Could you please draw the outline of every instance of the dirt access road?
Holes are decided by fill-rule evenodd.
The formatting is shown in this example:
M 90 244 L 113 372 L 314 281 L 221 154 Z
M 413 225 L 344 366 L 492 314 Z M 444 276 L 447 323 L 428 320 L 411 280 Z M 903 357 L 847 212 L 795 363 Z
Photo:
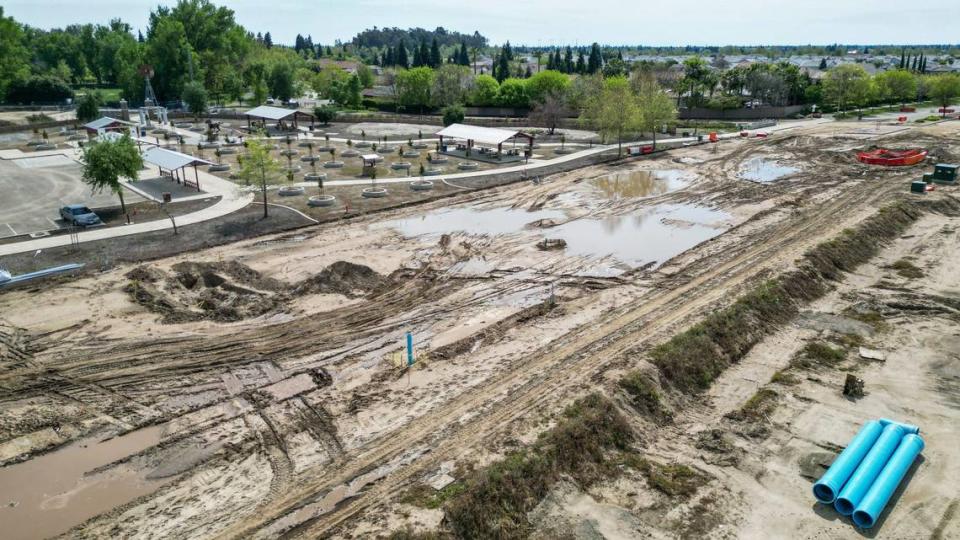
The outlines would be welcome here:
M 725 142 L 716 155 L 704 147 L 682 150 L 657 160 L 589 168 L 548 178 L 543 184 L 510 186 L 307 232 L 247 242 L 163 260 L 142 269 L 126 267 L 51 289 L 15 292 L 0 298 L 9 320 L 1 396 L 5 419 L 0 456 L 9 465 L 0 471 L 12 476 L 49 455 L 78 478 L 75 485 L 57 489 L 58 504 L 5 489 L 2 496 L 25 503 L 0 511 L 5 526 L 48 515 L 46 535 L 64 531 L 92 517 L 71 535 L 195 536 L 363 534 L 396 527 L 392 497 L 451 462 L 482 463 L 502 453 L 505 442 L 529 440 L 541 428 L 540 419 L 593 385 L 601 385 L 631 351 L 665 338 L 713 306 L 727 301 L 754 280 L 787 268 L 807 248 L 862 219 L 903 188 L 914 171 L 869 171 L 851 159 L 847 148 L 863 143 L 821 136 L 812 128 L 759 141 Z M 632 251 L 578 252 L 582 231 L 647 231 L 652 223 L 681 243 L 674 253 L 649 241 Z M 796 172 L 771 184 L 755 184 L 738 178 L 744 162 L 760 155 L 798 167 Z M 498 234 L 447 232 L 450 220 L 471 219 L 478 229 L 514 219 L 519 211 L 536 221 Z M 401 374 L 393 365 L 405 330 L 412 330 L 421 344 L 421 366 Z M 64 461 L 62 452 L 111 443 L 119 448 L 108 463 L 79 463 L 84 452 Z M 538 251 L 536 240 L 555 235 L 568 239 L 567 251 Z M 107 484 L 125 500 L 100 501 L 84 497 Z M 404 235 L 414 223 L 439 224 L 434 233 Z M 652 174 L 670 170 L 667 180 L 650 181 Z M 78 509 L 72 514 L 44 514 L 56 508 Z M 942 146 L 941 132 L 921 135 Z M 63 310 L 72 305 L 87 305 L 84 311 Z M 717 210 L 704 217 L 701 204 Z M 682 243 L 710 239 L 693 247 Z

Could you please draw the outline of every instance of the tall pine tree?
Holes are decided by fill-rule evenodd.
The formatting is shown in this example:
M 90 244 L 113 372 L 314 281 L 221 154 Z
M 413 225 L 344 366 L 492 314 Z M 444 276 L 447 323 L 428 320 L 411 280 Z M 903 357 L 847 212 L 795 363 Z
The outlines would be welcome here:
M 594 74 L 602 68 L 602 57 L 599 45 L 596 42 L 592 44 L 587 65 L 587 73 Z
M 464 66 L 470 66 L 470 60 L 468 50 L 465 42 L 461 42 L 459 52 L 457 58 L 457 64 Z
M 402 68 L 406 68 L 410 67 L 409 63 L 408 55 L 403 38 L 399 43 L 396 50 L 395 61 L 395 65 L 396 65 Z
M 436 37 L 434 37 L 431 45 L 429 57 L 429 66 L 435 69 L 439 67 L 442 63 L 442 59 L 440 51 L 438 42 Z

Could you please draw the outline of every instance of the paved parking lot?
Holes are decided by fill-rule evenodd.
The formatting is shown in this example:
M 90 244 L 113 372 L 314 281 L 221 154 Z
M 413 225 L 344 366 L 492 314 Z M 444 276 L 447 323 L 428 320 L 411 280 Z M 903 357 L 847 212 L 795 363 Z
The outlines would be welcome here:
M 67 204 L 85 204 L 91 207 L 115 206 L 119 204 L 117 196 L 111 192 L 92 195 L 88 186 L 80 180 L 81 166 L 65 156 L 55 156 L 32 157 L 10 160 L 0 160 L 0 234 L 0 238 L 58 229 L 63 225 L 59 218 L 59 208 Z M 127 190 L 123 193 L 127 203 L 144 200 L 138 195 Z

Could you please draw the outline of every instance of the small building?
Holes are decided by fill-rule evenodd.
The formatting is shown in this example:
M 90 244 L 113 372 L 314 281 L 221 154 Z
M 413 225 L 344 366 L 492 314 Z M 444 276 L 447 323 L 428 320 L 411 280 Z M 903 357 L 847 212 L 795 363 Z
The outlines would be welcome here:
M 120 133 L 136 129 L 137 123 L 105 116 L 83 125 L 88 135 L 92 136 L 105 133 L 112 132 Z
M 290 109 L 270 106 L 259 106 L 244 113 L 247 119 L 247 128 L 252 129 L 254 124 L 258 124 L 265 128 L 268 121 L 276 122 L 277 129 L 281 131 L 295 131 L 299 129 L 299 125 L 298 121 L 301 119 L 309 119 L 311 129 L 313 128 L 315 120 L 315 115 L 294 109 Z
M 493 162 L 516 161 L 522 159 L 520 150 L 515 148 L 509 149 L 505 152 L 503 148 L 504 143 L 512 140 L 525 139 L 526 150 L 532 151 L 535 136 L 516 130 L 473 126 L 462 124 L 453 124 L 435 133 L 439 138 L 440 152 L 483 161 Z M 444 138 L 460 141 L 452 145 L 444 142 Z

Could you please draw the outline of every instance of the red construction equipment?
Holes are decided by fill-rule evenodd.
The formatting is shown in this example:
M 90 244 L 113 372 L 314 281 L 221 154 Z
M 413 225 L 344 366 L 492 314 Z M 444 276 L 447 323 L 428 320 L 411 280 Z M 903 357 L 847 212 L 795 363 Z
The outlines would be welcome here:
M 922 162 L 926 157 L 929 152 L 925 149 L 893 150 L 879 148 L 875 150 L 858 152 L 857 156 L 859 161 L 867 164 L 889 166 L 907 166 L 916 164 Z
M 714 143 L 718 142 L 718 134 L 715 132 L 710 132 L 709 135 L 709 142 Z

